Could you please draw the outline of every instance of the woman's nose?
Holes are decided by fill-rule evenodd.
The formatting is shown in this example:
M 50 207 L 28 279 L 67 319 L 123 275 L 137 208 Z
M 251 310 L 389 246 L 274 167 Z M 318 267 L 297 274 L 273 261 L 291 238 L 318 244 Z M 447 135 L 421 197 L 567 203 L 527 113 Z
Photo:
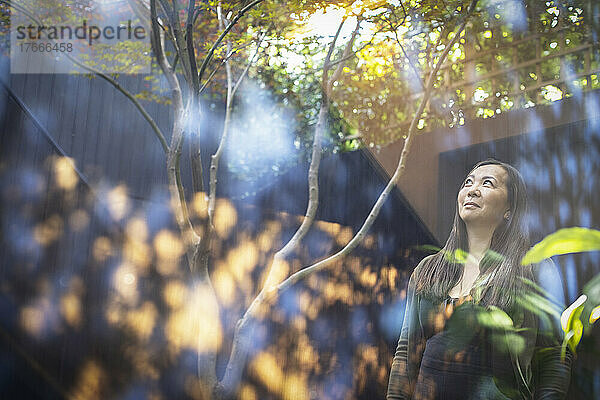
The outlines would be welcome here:
M 472 186 L 469 190 L 467 194 L 469 196 L 474 197 L 478 197 L 480 196 L 480 192 L 478 187 L 476 186 Z

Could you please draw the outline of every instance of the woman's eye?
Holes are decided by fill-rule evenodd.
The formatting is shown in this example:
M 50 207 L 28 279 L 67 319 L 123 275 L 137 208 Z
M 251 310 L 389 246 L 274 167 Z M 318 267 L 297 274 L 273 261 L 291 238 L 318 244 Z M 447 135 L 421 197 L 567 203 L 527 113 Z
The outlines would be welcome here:
M 485 179 L 487 180 L 484 180 L 483 184 L 486 185 L 493 186 L 493 182 L 489 179 Z
M 463 185 L 465 186 L 468 185 L 472 184 L 473 182 L 471 178 L 469 178 L 465 180 Z

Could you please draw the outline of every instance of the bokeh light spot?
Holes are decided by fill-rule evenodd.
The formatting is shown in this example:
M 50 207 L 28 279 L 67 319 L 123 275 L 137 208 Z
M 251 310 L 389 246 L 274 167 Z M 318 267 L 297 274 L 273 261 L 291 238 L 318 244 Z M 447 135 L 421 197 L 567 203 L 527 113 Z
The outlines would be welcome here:
M 176 309 L 182 307 L 187 296 L 187 289 L 181 282 L 176 280 L 172 280 L 166 284 L 163 296 L 165 303 L 171 307 Z
M 116 270 L 113 277 L 113 283 L 114 287 L 124 300 L 131 304 L 137 301 L 138 295 L 136 280 L 135 269 L 130 263 L 123 263 Z
M 108 209 L 113 219 L 118 220 L 123 219 L 129 210 L 130 205 L 129 200 L 127 193 L 127 187 L 123 184 L 115 187 L 115 188 L 108 192 L 107 197 L 108 202 L 107 203 Z
M 154 245 L 157 255 L 161 260 L 168 261 L 176 261 L 183 254 L 184 250 L 183 245 L 181 241 L 175 234 L 168 230 L 162 230 L 154 237 Z
M 60 308 L 61 314 L 67 323 L 72 327 L 79 327 L 81 323 L 82 319 L 81 314 L 81 303 L 79 297 L 72 293 L 64 295 L 61 299 L 60 304 Z
M 54 159 L 53 167 L 54 165 L 54 174 L 55 180 L 57 184 L 60 188 L 68 191 L 74 189 L 78 182 L 78 177 L 74 167 L 74 160 L 68 157 L 58 157 Z
M 149 340 L 155 326 L 158 313 L 156 307 L 150 301 L 146 301 L 138 310 L 130 311 L 127 315 L 127 325 L 136 335 L 136 336 L 142 340 Z
M 62 235 L 63 231 L 64 224 L 62 218 L 57 215 L 53 215 L 43 222 L 37 225 L 34 230 L 34 237 L 37 242 L 42 245 L 46 246 L 50 244 L 56 240 Z
M 216 202 L 214 219 L 213 223 L 216 231 L 220 237 L 227 237 L 232 229 L 237 223 L 237 212 L 231 202 L 225 199 L 218 199 Z
M 279 363 L 272 354 L 265 352 L 259 352 L 250 363 L 250 371 L 259 381 L 271 391 L 275 393 L 281 392 L 282 384 L 284 381 L 284 376 Z
M 106 384 L 106 375 L 100 366 L 95 361 L 89 361 L 83 366 L 75 387 L 72 392 L 72 398 L 77 399 L 98 400 L 102 400 L 102 389 Z
M 69 225 L 74 232 L 79 232 L 86 228 L 89 224 L 90 219 L 88 213 L 83 210 L 79 209 L 70 214 L 69 221 Z
M 98 237 L 94 242 L 92 251 L 94 259 L 100 262 L 104 262 L 112 253 L 112 245 L 110 241 L 107 237 Z
M 207 285 L 200 284 L 191 290 L 183 307 L 171 314 L 167 322 L 165 329 L 165 333 L 170 345 L 171 351 L 177 353 L 183 349 L 197 350 L 201 353 L 217 351 L 220 347 L 222 339 L 222 332 L 217 303 L 211 288 Z

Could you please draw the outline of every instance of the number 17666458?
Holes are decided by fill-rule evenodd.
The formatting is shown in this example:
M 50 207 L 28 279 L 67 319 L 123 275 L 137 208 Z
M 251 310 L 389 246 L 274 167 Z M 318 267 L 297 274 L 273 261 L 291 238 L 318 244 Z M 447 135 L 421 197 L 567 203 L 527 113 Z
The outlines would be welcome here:
M 65 52 L 69 53 L 73 51 L 73 43 L 66 43 L 62 42 L 58 43 L 54 42 L 42 42 L 38 43 L 32 42 L 19 43 L 20 51 L 26 53 L 31 52 L 36 53 Z

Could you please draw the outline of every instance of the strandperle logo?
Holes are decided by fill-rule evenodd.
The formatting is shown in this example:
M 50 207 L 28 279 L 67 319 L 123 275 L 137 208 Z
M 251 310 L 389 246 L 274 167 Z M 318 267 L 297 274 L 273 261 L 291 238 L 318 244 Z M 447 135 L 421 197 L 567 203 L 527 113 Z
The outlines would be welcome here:
M 109 40 L 115 39 L 120 40 L 130 40 L 134 39 L 139 40 L 145 39 L 147 34 L 146 29 L 142 26 L 132 26 L 132 21 L 128 20 L 126 25 L 100 27 L 95 25 L 88 26 L 85 19 L 82 24 L 74 28 L 70 26 L 37 26 L 30 23 L 28 26 L 20 25 L 16 27 L 17 33 L 17 39 L 22 40 L 26 39 L 33 40 L 68 40 L 79 39 L 88 41 L 88 45 L 92 45 L 95 40 L 99 44 L 102 38 Z
M 11 5 L 11 74 L 40 73 L 88 73 L 92 70 L 107 73 L 149 73 L 151 64 L 150 49 L 150 21 L 149 10 L 139 9 L 133 10 L 128 0 L 88 0 L 85 7 L 76 7 L 77 2 L 58 2 L 51 0 L 12 0 Z

